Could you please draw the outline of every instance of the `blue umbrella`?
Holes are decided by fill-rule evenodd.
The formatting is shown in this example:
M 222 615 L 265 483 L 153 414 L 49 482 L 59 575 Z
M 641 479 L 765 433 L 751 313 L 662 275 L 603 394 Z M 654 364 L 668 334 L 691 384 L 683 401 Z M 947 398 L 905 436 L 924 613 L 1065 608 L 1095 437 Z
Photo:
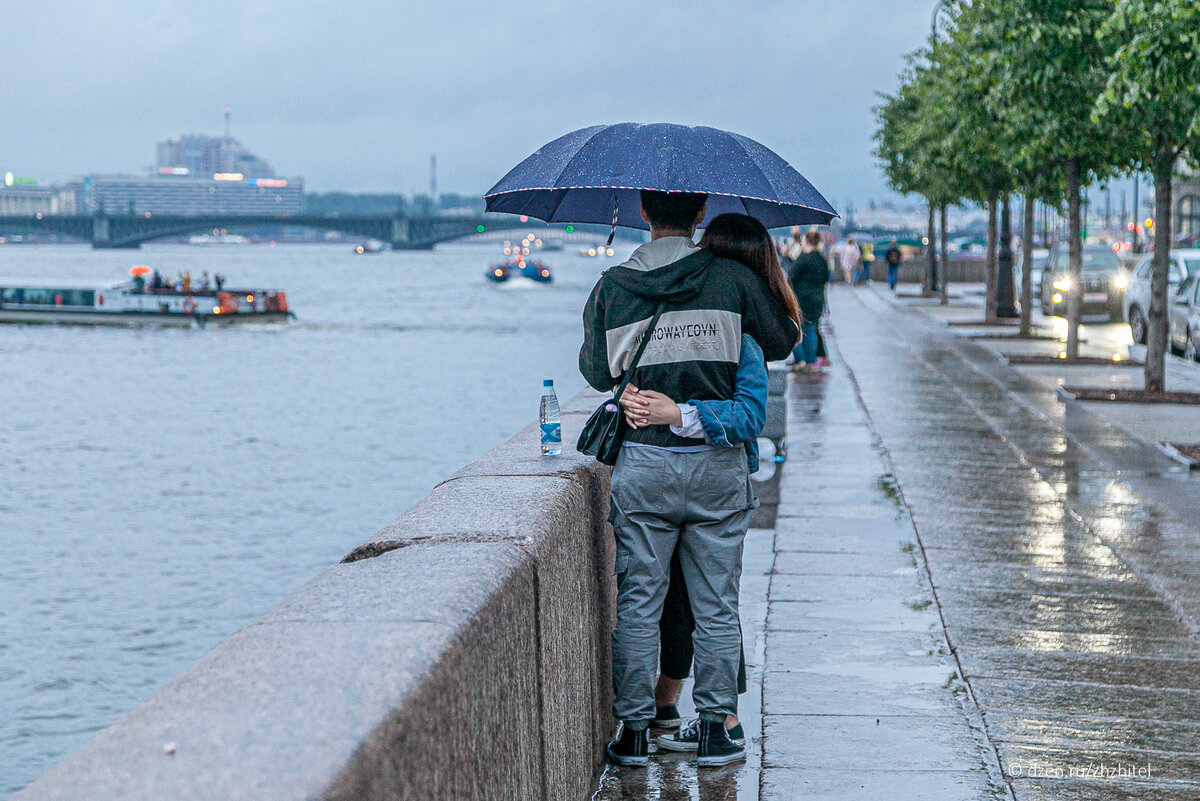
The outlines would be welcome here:
M 487 211 L 526 215 L 549 222 L 599 223 L 644 229 L 649 228 L 640 215 L 640 189 L 709 194 L 706 221 L 727 211 L 751 215 L 770 228 L 802 224 L 826 224 L 839 215 L 811 183 L 772 150 L 744 136 L 708 127 L 692 127 L 665 123 L 647 124 L 625 123 L 590 127 L 571 132 L 547 144 L 519 164 L 484 195 Z

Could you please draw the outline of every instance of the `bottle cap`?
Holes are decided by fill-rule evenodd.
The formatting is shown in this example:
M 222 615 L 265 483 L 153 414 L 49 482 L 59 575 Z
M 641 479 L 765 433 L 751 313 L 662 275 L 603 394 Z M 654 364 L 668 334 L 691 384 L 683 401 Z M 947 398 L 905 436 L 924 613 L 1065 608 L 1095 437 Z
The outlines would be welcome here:
M 543 386 L 553 386 L 553 380 L 549 379 L 545 379 L 543 382 Z

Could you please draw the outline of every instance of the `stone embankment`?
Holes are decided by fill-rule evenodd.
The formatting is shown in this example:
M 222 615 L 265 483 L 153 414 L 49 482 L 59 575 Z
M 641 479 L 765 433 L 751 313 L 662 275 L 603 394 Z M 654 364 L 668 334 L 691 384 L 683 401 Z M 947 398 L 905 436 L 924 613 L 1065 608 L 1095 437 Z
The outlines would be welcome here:
M 24 790 L 13 801 L 119 798 L 131 801 L 350 799 L 558 799 L 586 797 L 612 726 L 608 642 L 614 614 L 613 539 L 607 524 L 609 469 L 569 447 L 601 396 L 588 392 L 574 398 L 563 410 L 564 455 L 541 458 L 536 424 L 457 472 L 367 542 L 222 643 L 175 680 Z

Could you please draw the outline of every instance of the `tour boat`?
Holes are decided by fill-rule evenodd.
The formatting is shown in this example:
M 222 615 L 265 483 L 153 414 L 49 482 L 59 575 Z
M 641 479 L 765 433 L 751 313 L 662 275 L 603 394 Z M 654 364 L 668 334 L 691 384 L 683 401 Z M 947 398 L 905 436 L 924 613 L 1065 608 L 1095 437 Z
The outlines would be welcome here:
M 494 264 L 485 275 L 491 281 L 497 283 L 504 283 L 512 280 L 527 281 L 543 284 L 553 282 L 553 277 L 549 267 L 539 260 L 533 260 L 523 257 L 518 257 Z
M 91 281 L 72 279 L 38 280 L 0 278 L 0 323 L 62 323 L 134 325 L 146 324 L 187 326 L 195 323 L 276 322 L 293 318 L 284 291 L 256 289 L 189 290 L 185 292 L 171 288 L 151 289 L 129 280 L 111 281 Z

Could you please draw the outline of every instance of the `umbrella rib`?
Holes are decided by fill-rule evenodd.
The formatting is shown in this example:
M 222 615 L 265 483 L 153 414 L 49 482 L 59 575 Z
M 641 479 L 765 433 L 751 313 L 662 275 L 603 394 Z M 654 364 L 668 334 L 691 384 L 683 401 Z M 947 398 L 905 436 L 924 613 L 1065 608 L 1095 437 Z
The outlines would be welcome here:
M 563 175 L 571 166 L 591 141 L 602 132 L 609 130 L 612 126 L 602 126 L 590 136 L 577 149 L 575 153 L 567 162 L 556 177 L 553 182 L 556 188 L 562 188 L 566 189 L 550 211 L 549 216 L 552 220 L 559 208 L 565 199 L 571 187 L 559 187 Z
M 759 170 L 773 191 L 778 195 L 778 188 L 775 184 L 770 174 L 770 171 L 761 164 L 754 154 L 749 151 L 740 139 L 738 135 L 730 133 L 730 137 Z M 797 203 L 788 205 L 794 205 L 803 208 L 808 208 L 823 213 L 829 213 L 824 209 L 814 205 Z M 813 187 L 813 191 L 824 201 L 834 215 L 838 216 L 835 209 L 830 205 L 823 195 Z M 761 200 L 761 198 L 752 198 Z

